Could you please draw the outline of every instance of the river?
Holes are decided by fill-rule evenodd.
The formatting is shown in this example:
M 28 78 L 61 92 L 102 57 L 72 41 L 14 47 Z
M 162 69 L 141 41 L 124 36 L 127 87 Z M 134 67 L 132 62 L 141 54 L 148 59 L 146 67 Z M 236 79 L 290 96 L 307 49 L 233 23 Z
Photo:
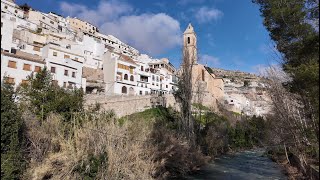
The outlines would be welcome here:
M 263 156 L 264 150 L 256 150 L 254 151 L 247 151 L 236 153 L 232 155 L 227 155 L 221 156 L 200 170 L 200 171 L 193 175 L 185 178 L 187 180 L 246 180 L 265 179 L 270 180 L 283 180 L 288 178 L 281 172 L 281 167 L 272 161 L 267 157 Z

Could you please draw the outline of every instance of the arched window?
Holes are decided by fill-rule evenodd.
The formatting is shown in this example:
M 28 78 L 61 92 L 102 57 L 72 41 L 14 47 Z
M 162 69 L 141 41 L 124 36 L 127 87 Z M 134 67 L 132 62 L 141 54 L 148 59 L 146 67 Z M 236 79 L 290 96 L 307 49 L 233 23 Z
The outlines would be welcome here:
M 132 87 L 130 87 L 129 92 L 130 95 L 134 95 L 135 93 L 134 88 Z
M 134 76 L 132 74 L 130 77 L 130 81 L 134 81 Z
M 190 37 L 188 37 L 187 42 L 188 40 L 188 44 L 190 44 Z
M 128 80 L 128 75 L 126 73 L 124 76 L 124 80 Z
M 127 94 L 127 90 L 126 86 L 123 86 L 122 89 L 122 94 Z

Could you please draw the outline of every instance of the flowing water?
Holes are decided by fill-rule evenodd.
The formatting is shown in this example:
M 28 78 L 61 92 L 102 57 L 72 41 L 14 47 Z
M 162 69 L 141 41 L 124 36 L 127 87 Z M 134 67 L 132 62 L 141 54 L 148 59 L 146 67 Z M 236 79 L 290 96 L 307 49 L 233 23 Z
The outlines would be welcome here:
M 187 180 L 247 180 L 263 179 L 270 180 L 283 180 L 288 178 L 282 173 L 280 166 L 273 162 L 267 157 L 263 155 L 264 151 L 260 150 L 256 150 L 254 151 L 246 151 L 234 154 L 235 155 L 227 155 L 221 156 L 205 167 L 198 172 L 194 175 L 186 177 Z

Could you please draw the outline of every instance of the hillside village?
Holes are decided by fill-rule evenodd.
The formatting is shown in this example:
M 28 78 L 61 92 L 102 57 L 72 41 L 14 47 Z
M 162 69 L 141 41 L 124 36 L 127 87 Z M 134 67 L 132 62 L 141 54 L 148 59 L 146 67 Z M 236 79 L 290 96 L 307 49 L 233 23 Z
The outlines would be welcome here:
M 164 94 L 170 96 L 177 87 L 177 70 L 167 58 L 156 59 L 146 54 L 142 54 L 136 49 L 113 36 L 100 33 L 98 28 L 90 23 L 74 17 L 63 17 L 53 12 L 46 13 L 38 11 L 26 6 L 19 6 L 11 0 L 1 0 L 1 79 L 5 78 L 5 82 L 12 84 L 16 87 L 21 84 L 28 83 L 27 76 L 33 72 L 37 72 L 46 67 L 51 73 L 53 77 L 52 83 L 68 89 L 83 88 L 84 92 L 95 99 L 112 96 L 144 96 Z M 200 87 L 204 90 L 203 105 L 215 108 L 218 102 L 224 104 L 226 108 L 237 113 L 243 113 L 249 115 L 264 115 L 270 111 L 270 99 L 265 91 L 266 85 L 263 80 L 255 75 L 206 67 L 194 61 L 193 81 L 195 88 Z M 190 23 L 183 36 L 184 46 L 191 52 L 196 54 L 197 48 L 196 34 Z
M 228 109 L 234 112 L 241 113 L 248 115 L 262 115 L 266 114 L 270 112 L 272 107 L 272 102 L 270 97 L 267 92 L 268 85 L 268 81 L 266 78 L 255 75 L 255 74 L 238 71 L 225 70 L 216 68 L 211 68 L 217 76 L 223 77 L 224 81 L 224 103 Z

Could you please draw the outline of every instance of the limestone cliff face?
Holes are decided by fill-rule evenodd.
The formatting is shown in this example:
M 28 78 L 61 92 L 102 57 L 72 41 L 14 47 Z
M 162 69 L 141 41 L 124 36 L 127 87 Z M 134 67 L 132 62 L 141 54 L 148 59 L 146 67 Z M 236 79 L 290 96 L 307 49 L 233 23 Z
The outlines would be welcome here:
M 248 115 L 258 115 L 263 116 L 271 112 L 272 102 L 270 97 L 267 92 L 268 84 L 268 80 L 262 77 L 260 77 L 254 74 L 238 71 L 233 71 L 220 69 L 212 68 L 213 72 L 219 77 L 223 78 L 224 82 L 224 102 L 221 103 L 229 110 L 238 113 L 242 113 Z

